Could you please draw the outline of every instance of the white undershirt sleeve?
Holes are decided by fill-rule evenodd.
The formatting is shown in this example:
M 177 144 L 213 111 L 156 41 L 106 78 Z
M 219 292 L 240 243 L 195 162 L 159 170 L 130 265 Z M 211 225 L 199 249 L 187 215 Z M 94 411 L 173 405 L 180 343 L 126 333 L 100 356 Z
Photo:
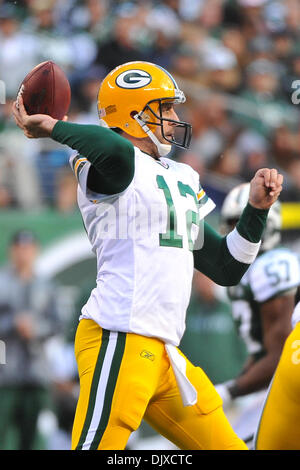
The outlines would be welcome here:
M 255 259 L 258 253 L 260 247 L 261 241 L 257 243 L 250 242 L 240 235 L 236 228 L 228 234 L 226 238 L 227 244 L 228 249 L 231 254 L 237 261 L 247 264 L 251 264 Z

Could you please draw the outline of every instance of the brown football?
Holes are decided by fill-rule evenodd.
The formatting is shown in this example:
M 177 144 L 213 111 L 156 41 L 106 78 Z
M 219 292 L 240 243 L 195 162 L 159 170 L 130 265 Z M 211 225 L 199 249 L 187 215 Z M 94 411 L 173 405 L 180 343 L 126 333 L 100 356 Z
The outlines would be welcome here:
M 51 61 L 46 61 L 39 64 L 30 71 L 25 78 L 20 86 L 19 93 L 22 95 L 25 108 L 29 115 L 36 114 L 46 114 L 60 120 L 67 114 L 70 105 L 71 97 L 71 91 L 69 82 L 64 72 L 58 65 Z

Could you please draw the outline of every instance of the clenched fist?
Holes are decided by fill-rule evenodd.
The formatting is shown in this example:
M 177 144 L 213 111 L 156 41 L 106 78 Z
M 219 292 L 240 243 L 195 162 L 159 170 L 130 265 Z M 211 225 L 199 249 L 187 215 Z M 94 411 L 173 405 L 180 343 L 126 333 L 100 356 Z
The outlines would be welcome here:
M 264 168 L 257 171 L 250 183 L 250 187 L 249 202 L 253 207 L 260 209 L 269 209 L 272 205 L 278 198 L 282 190 L 283 176 L 275 169 Z

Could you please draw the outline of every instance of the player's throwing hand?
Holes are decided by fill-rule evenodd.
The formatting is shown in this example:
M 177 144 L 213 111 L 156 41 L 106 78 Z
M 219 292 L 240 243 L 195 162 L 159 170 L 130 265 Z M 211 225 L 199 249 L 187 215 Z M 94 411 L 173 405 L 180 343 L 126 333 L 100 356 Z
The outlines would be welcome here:
M 40 114 L 28 115 L 24 106 L 23 100 L 22 96 L 18 96 L 18 100 L 13 103 L 13 115 L 16 123 L 23 131 L 26 137 L 31 138 L 50 137 L 54 126 L 56 124 L 57 120 L 48 115 Z M 66 117 L 63 119 L 66 120 Z

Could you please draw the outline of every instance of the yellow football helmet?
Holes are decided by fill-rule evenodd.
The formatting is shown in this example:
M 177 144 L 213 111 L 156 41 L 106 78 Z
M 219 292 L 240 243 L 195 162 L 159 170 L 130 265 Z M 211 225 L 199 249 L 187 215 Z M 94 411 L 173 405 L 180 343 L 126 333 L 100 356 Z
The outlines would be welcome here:
M 126 63 L 115 68 L 106 76 L 101 85 L 98 95 L 98 110 L 99 118 L 104 121 L 109 128 L 119 128 L 131 136 L 138 138 L 150 137 L 157 145 L 157 140 L 153 134 L 156 127 L 160 125 L 163 137 L 169 144 L 173 144 L 188 149 L 191 137 L 191 125 L 182 121 L 178 121 L 162 118 L 162 103 L 170 102 L 174 104 L 186 102 L 185 95 L 178 87 L 174 79 L 164 68 L 148 62 L 137 61 Z M 169 138 L 164 135 L 163 126 L 163 120 L 176 123 L 176 129 L 181 128 L 180 138 Z

